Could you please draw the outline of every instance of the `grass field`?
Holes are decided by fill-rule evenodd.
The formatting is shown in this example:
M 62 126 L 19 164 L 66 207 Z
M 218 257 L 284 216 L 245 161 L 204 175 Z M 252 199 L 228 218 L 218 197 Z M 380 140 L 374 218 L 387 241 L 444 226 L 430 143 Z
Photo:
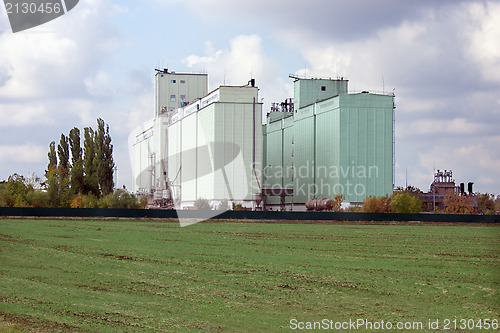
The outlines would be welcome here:
M 206 222 L 181 229 L 177 223 L 157 221 L 69 220 L 36 220 L 0 219 L 0 331 L 11 332 L 33 331 L 162 332 L 212 331 L 239 332 L 260 332 L 291 331 L 291 318 L 303 323 L 328 319 L 338 322 L 361 319 L 373 322 L 423 322 L 425 328 L 429 320 L 439 320 L 441 329 L 445 319 L 500 319 L 500 226 L 468 225 L 418 225 L 312 224 Z M 437 332 L 426 328 L 418 332 Z M 472 332 L 458 328 L 450 331 Z

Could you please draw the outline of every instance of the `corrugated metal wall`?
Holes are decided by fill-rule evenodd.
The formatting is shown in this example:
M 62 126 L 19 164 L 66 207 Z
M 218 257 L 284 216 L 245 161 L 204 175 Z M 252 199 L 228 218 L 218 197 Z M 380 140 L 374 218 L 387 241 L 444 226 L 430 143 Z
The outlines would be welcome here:
M 222 102 L 213 103 L 183 118 L 169 127 L 168 132 L 168 173 L 172 181 L 179 169 L 180 175 L 174 185 L 180 186 L 182 194 L 182 201 L 188 206 L 198 198 L 204 198 L 210 200 L 253 200 L 254 193 L 259 192 L 257 183 L 252 167 L 254 150 L 253 146 L 255 141 L 255 160 L 260 184 L 262 182 L 260 170 L 263 162 L 263 138 L 261 122 L 262 103 L 249 103 L 247 95 L 246 103 Z M 254 119 L 255 121 L 255 140 L 253 130 Z M 242 91 L 238 98 L 245 95 Z M 223 147 L 219 144 L 228 144 Z
M 283 144 L 282 121 L 280 120 L 267 125 L 267 156 L 266 161 L 267 165 L 271 165 L 265 171 L 265 183 L 263 187 L 270 188 L 279 187 L 280 189 L 283 185 L 282 169 L 283 171 Z M 269 200 L 274 200 L 274 198 L 269 198 Z
M 198 137 L 198 130 L 197 121 L 198 113 L 195 112 L 181 120 L 181 132 L 181 170 L 182 192 L 182 201 L 193 201 L 198 198 L 197 189 L 197 155 L 196 153 Z
M 314 188 L 315 180 L 315 159 L 316 153 L 315 144 L 316 120 L 313 114 L 311 106 L 308 116 L 296 121 L 294 125 L 295 131 L 295 142 L 294 140 L 295 154 L 294 156 L 296 177 L 294 193 L 295 193 L 295 198 L 294 202 L 304 202 L 316 195 L 316 189 Z
M 275 121 L 267 125 L 266 163 L 272 166 L 266 174 L 266 187 L 293 184 L 295 193 L 293 200 L 296 203 L 304 203 L 311 198 L 332 198 L 338 193 L 343 193 L 347 202 L 362 202 L 366 196 L 381 196 L 392 193 L 393 181 L 393 96 L 369 94 L 343 94 L 298 110 L 294 115 L 292 124 L 288 119 Z M 278 198 L 268 199 L 268 203 L 278 203 Z M 284 171 L 281 175 L 274 171 L 279 168 Z M 289 173 L 290 167 L 293 172 Z

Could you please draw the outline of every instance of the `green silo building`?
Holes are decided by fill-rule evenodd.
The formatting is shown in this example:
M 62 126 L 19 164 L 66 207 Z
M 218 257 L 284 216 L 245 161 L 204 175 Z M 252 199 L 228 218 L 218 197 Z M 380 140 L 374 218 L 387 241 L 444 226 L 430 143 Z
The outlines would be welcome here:
M 307 200 L 318 198 L 334 198 L 336 194 L 341 193 L 345 196 L 345 202 L 360 203 L 368 196 L 381 196 L 392 193 L 394 184 L 394 94 L 378 94 L 366 92 L 356 93 L 348 93 L 348 81 L 343 79 L 306 79 L 294 77 L 294 99 L 274 106 L 267 116 L 267 123 L 263 129 L 264 140 L 263 173 L 263 189 L 293 189 L 293 196 L 285 197 L 288 211 L 293 204 L 293 210 L 304 210 Z M 272 206 L 280 204 L 280 196 L 266 198 L 266 207 L 275 210 Z

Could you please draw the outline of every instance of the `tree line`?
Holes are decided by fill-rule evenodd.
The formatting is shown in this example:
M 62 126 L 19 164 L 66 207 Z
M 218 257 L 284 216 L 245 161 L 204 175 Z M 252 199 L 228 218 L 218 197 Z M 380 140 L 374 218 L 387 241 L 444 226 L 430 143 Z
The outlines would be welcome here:
M 362 206 L 358 207 L 353 207 L 347 211 L 377 213 L 420 213 L 423 209 L 423 203 L 420 197 L 421 192 L 418 188 L 411 186 L 404 188 L 399 187 L 395 189 L 391 196 L 369 196 L 364 199 Z M 433 213 L 458 214 L 480 214 L 495 215 L 496 211 L 500 211 L 500 195 L 495 198 L 492 194 L 476 192 L 474 201 L 471 196 L 462 196 L 451 193 L 445 196 L 444 203 L 445 208 L 442 212 L 435 208 Z
M 113 178 L 115 166 L 113 155 L 113 147 L 108 125 L 102 119 L 98 117 L 96 131 L 90 127 L 85 127 L 83 133 L 83 147 L 81 143 L 80 130 L 76 127 L 70 130 L 68 135 L 61 134 L 58 146 L 54 140 L 49 144 L 48 163 L 44 181 L 35 176 L 27 178 L 17 174 L 11 175 L 6 183 L 0 187 L 0 206 L 21 207 L 60 207 L 83 208 L 140 208 L 139 202 L 136 197 L 124 190 L 114 191 L 114 183 Z

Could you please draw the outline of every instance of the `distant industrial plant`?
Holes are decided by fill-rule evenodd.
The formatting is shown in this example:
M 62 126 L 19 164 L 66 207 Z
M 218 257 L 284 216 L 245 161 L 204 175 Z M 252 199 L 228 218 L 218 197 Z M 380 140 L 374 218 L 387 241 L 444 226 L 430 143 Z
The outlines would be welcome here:
M 473 182 L 468 182 L 467 186 L 468 194 L 465 190 L 465 183 L 461 183 L 457 186 L 454 179 L 452 170 L 446 170 L 442 171 L 438 169 L 434 174 L 434 179 L 430 186 L 429 192 L 419 194 L 423 204 L 423 209 L 427 211 L 433 211 L 435 210 L 444 211 L 446 207 L 446 200 L 448 195 L 457 196 L 457 195 L 470 197 L 471 201 L 471 205 L 476 208 L 478 205 L 476 196 L 473 191 Z

